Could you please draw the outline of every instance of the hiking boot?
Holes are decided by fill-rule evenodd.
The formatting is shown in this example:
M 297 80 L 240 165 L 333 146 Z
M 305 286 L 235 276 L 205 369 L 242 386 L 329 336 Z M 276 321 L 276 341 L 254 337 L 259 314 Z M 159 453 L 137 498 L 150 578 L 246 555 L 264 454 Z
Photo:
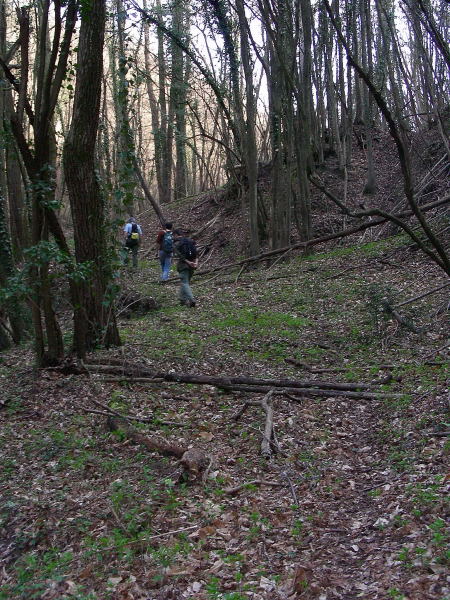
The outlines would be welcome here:
M 189 302 L 188 306 L 192 308 L 196 307 L 196 301 L 193 300 Z

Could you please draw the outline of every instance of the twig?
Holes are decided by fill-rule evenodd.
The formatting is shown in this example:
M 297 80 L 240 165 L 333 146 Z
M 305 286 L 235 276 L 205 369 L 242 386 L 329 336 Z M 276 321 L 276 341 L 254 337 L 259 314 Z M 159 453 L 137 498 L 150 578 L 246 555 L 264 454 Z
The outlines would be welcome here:
M 243 489 L 250 486 L 262 485 L 266 485 L 274 487 L 284 487 L 284 484 L 277 482 L 262 480 L 256 479 L 258 480 L 254 480 L 232 487 L 226 488 L 223 490 L 225 494 L 230 495 L 234 495 Z
M 151 423 L 156 425 L 160 424 L 166 426 L 184 427 L 185 424 L 176 422 L 168 421 L 164 421 L 158 418 L 153 416 L 149 417 L 140 417 L 132 415 L 124 415 L 112 409 L 106 405 L 94 399 L 91 399 L 95 404 L 106 410 L 104 411 L 98 411 L 94 409 L 87 409 L 83 407 L 83 410 L 88 413 L 99 414 L 106 416 L 111 416 L 113 415 L 125 420 L 130 421 L 134 421 L 144 423 Z
M 261 444 L 261 453 L 264 458 L 270 458 L 272 453 L 271 449 L 270 444 L 273 434 L 273 407 L 271 402 L 271 398 L 275 390 L 271 389 L 264 397 L 261 401 L 261 405 L 264 410 L 266 414 L 266 420 L 265 427 Z
M 448 350 L 449 346 L 449 345 L 447 342 L 445 345 L 438 349 L 432 352 L 425 356 L 425 359 L 435 356 L 444 350 Z M 430 364 L 435 366 L 435 365 L 439 363 L 429 363 L 425 362 L 424 364 Z
M 125 525 L 122 522 L 118 515 L 113 506 L 111 506 L 111 511 L 115 518 L 117 523 L 122 531 L 125 533 L 127 533 L 127 529 Z
M 146 543 L 159 538 L 168 536 L 187 531 L 198 528 L 200 527 L 198 525 L 194 525 L 188 527 L 163 533 L 153 535 L 148 537 L 135 540 L 131 540 L 123 543 L 123 545 L 127 546 L 139 544 Z M 104 548 L 100 548 L 96 551 L 101 552 L 108 552 L 117 548 L 113 546 Z
M 207 280 L 198 282 L 197 285 L 203 285 L 211 282 L 215 280 L 223 274 L 220 272 L 211 278 Z M 234 282 L 235 281 L 231 282 L 234 283 Z
M 235 422 L 239 420 L 240 418 L 244 413 L 247 409 L 250 404 L 247 402 L 246 402 L 232 415 L 231 420 L 235 421 Z
M 161 379 L 155 378 L 137 377 L 124 376 L 122 377 L 102 377 L 99 381 L 106 383 L 122 382 L 133 383 L 137 383 L 149 385 L 156 385 L 161 383 L 164 381 Z
M 296 403 L 301 403 L 302 401 L 302 399 L 285 392 L 284 391 L 282 395 L 288 399 Z
M 298 507 L 299 503 L 297 495 L 294 487 L 291 480 L 288 475 L 289 474 L 285 471 L 281 471 L 281 476 L 286 479 L 288 483 L 294 503 L 294 505 Z
M 202 266 L 204 267 L 210 260 L 214 252 L 215 252 L 215 248 L 212 248 L 208 255 L 206 259 L 202 261 Z
M 431 290 L 418 296 L 411 298 L 398 304 L 393 306 L 392 308 L 398 308 L 404 306 L 404 305 L 412 303 L 429 295 L 431 295 L 449 286 L 450 282 L 447 282 L 439 287 Z
M 305 388 L 285 387 L 287 388 L 275 388 L 273 393 L 278 394 L 288 393 L 306 397 L 322 397 L 326 398 L 333 397 L 344 397 L 358 399 L 374 400 L 403 398 L 404 394 L 395 393 L 373 392 L 362 392 L 333 389 Z M 227 385 L 223 384 L 218 386 L 222 389 L 230 391 L 234 391 L 252 393 L 266 393 L 272 388 L 263 385 L 259 386 L 243 385 L 233 384 Z
M 236 277 L 234 283 L 237 283 L 242 273 L 243 273 L 247 266 L 247 264 L 243 264 Z
M 291 252 L 291 248 L 288 248 L 285 252 L 278 257 L 274 261 L 269 267 L 267 270 L 266 275 L 266 282 L 268 279 L 268 272 L 277 264 Z
M 385 299 L 382 304 L 386 313 L 392 315 L 398 323 L 412 332 L 412 333 L 419 334 L 423 333 L 423 329 L 419 329 L 408 319 L 404 317 L 397 312 L 394 307 L 389 304 Z
M 332 279 L 336 279 L 348 272 L 348 271 L 353 270 L 360 267 L 358 266 L 360 265 L 354 265 L 356 266 L 351 266 L 338 273 L 324 279 L 324 281 L 327 281 Z

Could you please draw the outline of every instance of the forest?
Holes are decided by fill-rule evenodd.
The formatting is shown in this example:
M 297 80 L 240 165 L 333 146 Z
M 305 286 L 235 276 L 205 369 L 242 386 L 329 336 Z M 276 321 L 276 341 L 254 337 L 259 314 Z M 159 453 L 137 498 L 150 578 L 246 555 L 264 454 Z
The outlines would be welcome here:
M 300 600 L 445 600 L 449 598 L 450 396 L 449 378 L 450 200 L 450 4 L 445 0 L 0 0 L 0 380 L 0 600 Z

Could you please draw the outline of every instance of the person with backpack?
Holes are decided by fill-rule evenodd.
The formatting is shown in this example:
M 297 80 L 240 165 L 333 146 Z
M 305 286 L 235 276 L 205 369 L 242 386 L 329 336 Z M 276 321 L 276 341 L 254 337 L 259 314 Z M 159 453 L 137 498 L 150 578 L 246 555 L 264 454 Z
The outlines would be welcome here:
M 179 299 L 181 304 L 191 307 L 196 307 L 196 302 L 190 284 L 194 272 L 198 265 L 197 248 L 194 240 L 188 237 L 180 230 L 174 231 L 175 240 L 175 244 L 174 248 L 175 256 L 178 260 L 177 269 L 180 278 Z
M 132 255 L 132 264 L 136 269 L 138 265 L 138 251 L 140 244 L 142 233 L 141 227 L 137 223 L 135 217 L 130 217 L 124 227 L 124 247 L 125 253 L 124 260 L 124 264 L 128 266 L 130 251 Z
M 156 241 L 158 249 L 158 257 L 160 261 L 161 269 L 161 276 L 160 278 L 161 282 L 166 281 L 169 279 L 170 270 L 174 251 L 174 235 L 172 229 L 172 223 L 167 222 L 164 229 L 159 232 Z

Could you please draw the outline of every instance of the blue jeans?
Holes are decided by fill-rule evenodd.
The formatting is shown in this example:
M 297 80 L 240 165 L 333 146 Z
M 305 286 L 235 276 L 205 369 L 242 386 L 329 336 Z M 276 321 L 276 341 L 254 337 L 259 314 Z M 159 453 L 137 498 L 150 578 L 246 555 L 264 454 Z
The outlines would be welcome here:
M 159 252 L 159 258 L 161 266 L 161 280 L 166 281 L 169 277 L 172 260 L 172 253 L 167 253 L 161 249 Z
M 179 299 L 181 303 L 190 305 L 191 303 L 196 301 L 195 300 L 190 286 L 190 282 L 193 274 L 193 269 L 186 269 L 179 272 L 180 282 L 179 295 Z

